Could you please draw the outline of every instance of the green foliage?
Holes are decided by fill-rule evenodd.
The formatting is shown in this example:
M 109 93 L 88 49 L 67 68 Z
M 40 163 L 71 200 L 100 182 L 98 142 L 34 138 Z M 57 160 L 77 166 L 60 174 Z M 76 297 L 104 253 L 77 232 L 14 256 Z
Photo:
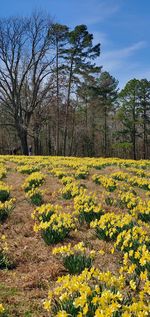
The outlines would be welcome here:
M 111 146 L 115 149 L 117 149 L 130 150 L 132 147 L 132 143 L 130 142 L 118 142 L 112 145 L 114 146 Z
M 24 313 L 24 317 L 32 317 L 33 315 L 31 311 L 27 311 Z
M 51 245 L 49 244 L 54 244 L 62 241 L 67 237 L 70 231 L 69 229 L 64 226 L 64 228 L 62 225 L 61 230 L 57 230 L 53 229 L 53 227 L 51 226 L 46 229 L 42 231 L 42 237 L 46 243 L 46 244 Z
M 61 211 L 60 215 L 58 212 L 52 214 L 50 220 L 48 221 L 43 222 L 41 218 L 39 216 L 39 224 L 37 224 L 35 223 L 34 227 L 34 231 L 38 232 L 39 230 L 44 240 L 48 245 L 51 244 L 63 241 L 65 237 L 66 237 L 69 235 L 70 231 L 75 229 L 75 219 L 72 218 L 70 214 L 62 213 Z M 34 216 L 33 214 L 33 218 L 36 218 L 35 214 Z M 42 207 L 38 207 L 37 210 L 40 208 Z
M 147 223 L 149 223 L 150 221 L 150 214 L 142 213 L 138 213 L 138 219 L 139 219 Z
M 132 146 L 133 158 L 136 159 L 137 150 L 136 149 L 136 144 L 139 137 L 144 136 L 143 141 L 143 153 L 145 159 L 146 155 L 147 138 L 148 132 L 148 125 L 149 123 L 148 114 L 150 107 L 150 83 L 146 80 L 131 79 L 133 80 L 128 81 L 124 88 L 119 95 L 121 105 L 117 113 L 118 120 L 122 123 L 121 130 L 120 128 L 118 132 L 118 136 L 122 137 L 122 142 L 120 143 L 126 144 L 126 142 L 133 145 Z
M 6 311 L 1 313 L 0 312 L 0 317 L 9 317 L 8 313 Z
M 16 264 L 11 262 L 6 255 L 4 255 L 1 251 L 0 253 L 0 268 L 1 270 L 6 269 L 10 270 L 15 268 L 16 266 Z
M 78 274 L 82 272 L 85 268 L 91 268 L 92 264 L 92 259 L 90 257 L 83 254 L 79 254 L 75 253 L 77 254 L 72 254 L 68 256 L 67 256 L 63 259 L 63 263 L 65 267 L 69 272 L 71 274 Z
M 27 192 L 31 190 L 32 189 L 36 188 L 40 186 L 44 183 L 45 179 L 45 175 L 39 172 L 35 172 L 33 173 L 29 176 L 26 179 L 22 187 L 24 188 L 25 192 Z
M 32 204 L 37 205 L 35 206 L 40 206 L 43 202 L 42 194 L 40 193 L 35 193 L 32 197 L 31 195 L 31 200 Z
M 80 308 L 78 307 L 76 308 L 73 304 L 74 301 L 75 295 L 74 298 L 69 298 L 68 300 L 64 300 L 61 304 L 60 306 L 60 304 L 57 300 L 56 303 L 56 304 L 54 308 L 53 309 L 52 313 L 52 317 L 55 317 L 58 312 L 60 309 L 66 311 L 70 316 L 75 317 L 77 316 L 80 310 Z
M 15 198 L 14 200 L 13 198 L 9 200 L 4 202 L 5 203 L 1 203 L 0 201 L 0 222 L 3 222 L 8 216 L 11 211 L 14 207 Z
M 100 219 L 100 218 L 103 213 L 103 209 L 101 205 L 98 202 L 94 194 L 87 195 L 86 190 L 87 189 L 82 189 L 84 190 L 81 190 L 80 194 L 74 198 L 74 205 L 75 211 L 78 217 L 80 223 L 82 223 L 84 221 L 88 224 L 90 224 L 90 222 L 96 219 Z
M 10 195 L 9 191 L 7 190 L 5 190 L 1 189 L 0 192 L 0 200 L 1 202 L 5 202 L 7 199 L 8 201 L 8 199 Z

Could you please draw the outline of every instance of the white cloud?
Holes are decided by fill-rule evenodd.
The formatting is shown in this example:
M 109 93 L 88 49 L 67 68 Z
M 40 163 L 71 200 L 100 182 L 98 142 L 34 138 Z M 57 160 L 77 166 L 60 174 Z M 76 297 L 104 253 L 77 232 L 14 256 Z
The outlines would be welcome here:
M 106 33 L 98 31 L 92 31 L 93 35 L 93 44 L 95 45 L 99 43 L 103 46 L 102 47 L 110 45 L 110 41 L 107 36 Z
M 119 87 L 121 90 L 124 86 L 130 79 L 137 78 L 139 79 L 146 78 L 150 80 L 150 74 L 149 67 L 138 62 L 137 52 L 143 50 L 148 47 L 148 45 L 146 41 L 140 41 L 136 43 L 133 43 L 132 45 L 121 48 L 108 51 L 109 43 L 110 45 L 109 40 L 105 34 L 104 40 L 106 37 L 107 41 L 107 49 L 106 51 L 102 44 L 102 50 L 101 54 L 99 58 L 97 58 L 97 64 L 104 67 L 101 70 L 110 72 L 110 74 L 119 80 Z
M 132 55 L 138 50 L 144 48 L 146 46 L 146 42 L 144 41 L 140 41 L 136 43 L 131 45 L 131 46 L 126 47 L 121 49 L 115 50 L 109 52 L 105 52 L 104 57 L 106 59 L 111 59 L 109 58 L 115 59 L 113 58 L 118 59 L 118 58 L 120 59 L 128 57 Z
M 123 0 L 118 0 L 118 1 L 117 5 L 115 0 L 87 0 L 85 1 L 81 0 L 77 0 L 75 8 L 73 8 L 74 12 L 74 24 L 78 24 L 83 23 L 88 25 L 89 26 L 103 21 L 107 19 L 111 16 L 115 14 L 120 8 L 120 4 Z
M 85 20 L 86 24 L 90 25 L 93 24 L 103 21 L 108 18 L 114 14 L 119 11 L 120 6 L 113 1 L 111 0 L 107 0 L 99 2 L 100 1 L 95 0 L 93 2 L 92 0 L 92 4 L 93 5 L 89 5 L 88 10 L 86 13 L 86 17 Z M 91 0 L 90 2 L 89 0 L 90 4 L 91 4 Z
M 134 55 L 137 51 L 142 49 L 146 47 L 147 45 L 147 43 L 143 41 L 139 41 L 139 42 L 133 44 L 129 46 L 125 47 L 121 49 L 108 51 L 102 51 L 99 61 L 103 67 L 105 69 L 111 72 L 114 71 L 118 70 L 124 67 L 126 63 L 127 62 L 128 62 L 130 57 Z

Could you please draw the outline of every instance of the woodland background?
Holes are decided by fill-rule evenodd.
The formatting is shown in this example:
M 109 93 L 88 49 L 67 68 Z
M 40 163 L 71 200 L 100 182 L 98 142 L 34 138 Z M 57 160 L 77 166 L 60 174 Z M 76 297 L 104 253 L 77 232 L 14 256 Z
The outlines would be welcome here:
M 86 25 L 78 25 L 71 31 L 68 26 L 55 23 L 47 16 L 40 13 L 33 13 L 31 17 L 24 18 L 14 17 L 0 20 L 0 154 L 11 154 L 16 148 L 16 154 L 28 155 L 28 147 L 32 144 L 33 154 L 38 155 L 90 156 L 117 157 L 137 159 L 148 159 L 150 155 L 150 82 L 147 78 L 141 79 L 134 78 L 127 82 L 122 90 L 118 90 L 118 80 L 106 71 L 104 71 L 102 65 L 98 66 L 96 60 L 101 51 L 101 44 L 93 45 L 93 35 L 89 33 Z

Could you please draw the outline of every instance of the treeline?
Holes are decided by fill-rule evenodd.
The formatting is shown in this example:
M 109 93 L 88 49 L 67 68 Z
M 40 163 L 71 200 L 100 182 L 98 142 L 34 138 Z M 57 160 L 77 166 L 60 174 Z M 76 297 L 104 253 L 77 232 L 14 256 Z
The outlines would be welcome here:
M 28 149 L 32 144 L 33 154 L 38 155 L 90 156 L 117 156 L 126 158 L 145 159 L 150 157 L 150 82 L 146 79 L 139 80 L 135 79 L 130 80 L 120 92 L 118 88 L 118 81 L 100 66 L 97 66 L 96 59 L 100 54 L 100 44 L 93 45 L 93 35 L 89 33 L 86 25 L 78 25 L 71 31 L 68 26 L 55 23 L 48 17 L 44 16 L 39 12 L 27 18 L 12 18 L 0 20 L 0 154 L 11 153 L 15 147 L 16 153 L 28 155 Z

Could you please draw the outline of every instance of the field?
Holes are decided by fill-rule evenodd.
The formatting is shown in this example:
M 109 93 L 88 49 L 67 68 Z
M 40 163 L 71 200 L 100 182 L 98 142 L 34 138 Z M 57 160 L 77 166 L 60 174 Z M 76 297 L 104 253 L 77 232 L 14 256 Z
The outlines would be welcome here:
M 150 161 L 136 161 L 113 158 L 88 158 L 48 157 L 0 156 L 0 317 L 65 317 L 69 316 L 108 317 L 150 316 L 150 242 L 149 238 L 150 228 Z

